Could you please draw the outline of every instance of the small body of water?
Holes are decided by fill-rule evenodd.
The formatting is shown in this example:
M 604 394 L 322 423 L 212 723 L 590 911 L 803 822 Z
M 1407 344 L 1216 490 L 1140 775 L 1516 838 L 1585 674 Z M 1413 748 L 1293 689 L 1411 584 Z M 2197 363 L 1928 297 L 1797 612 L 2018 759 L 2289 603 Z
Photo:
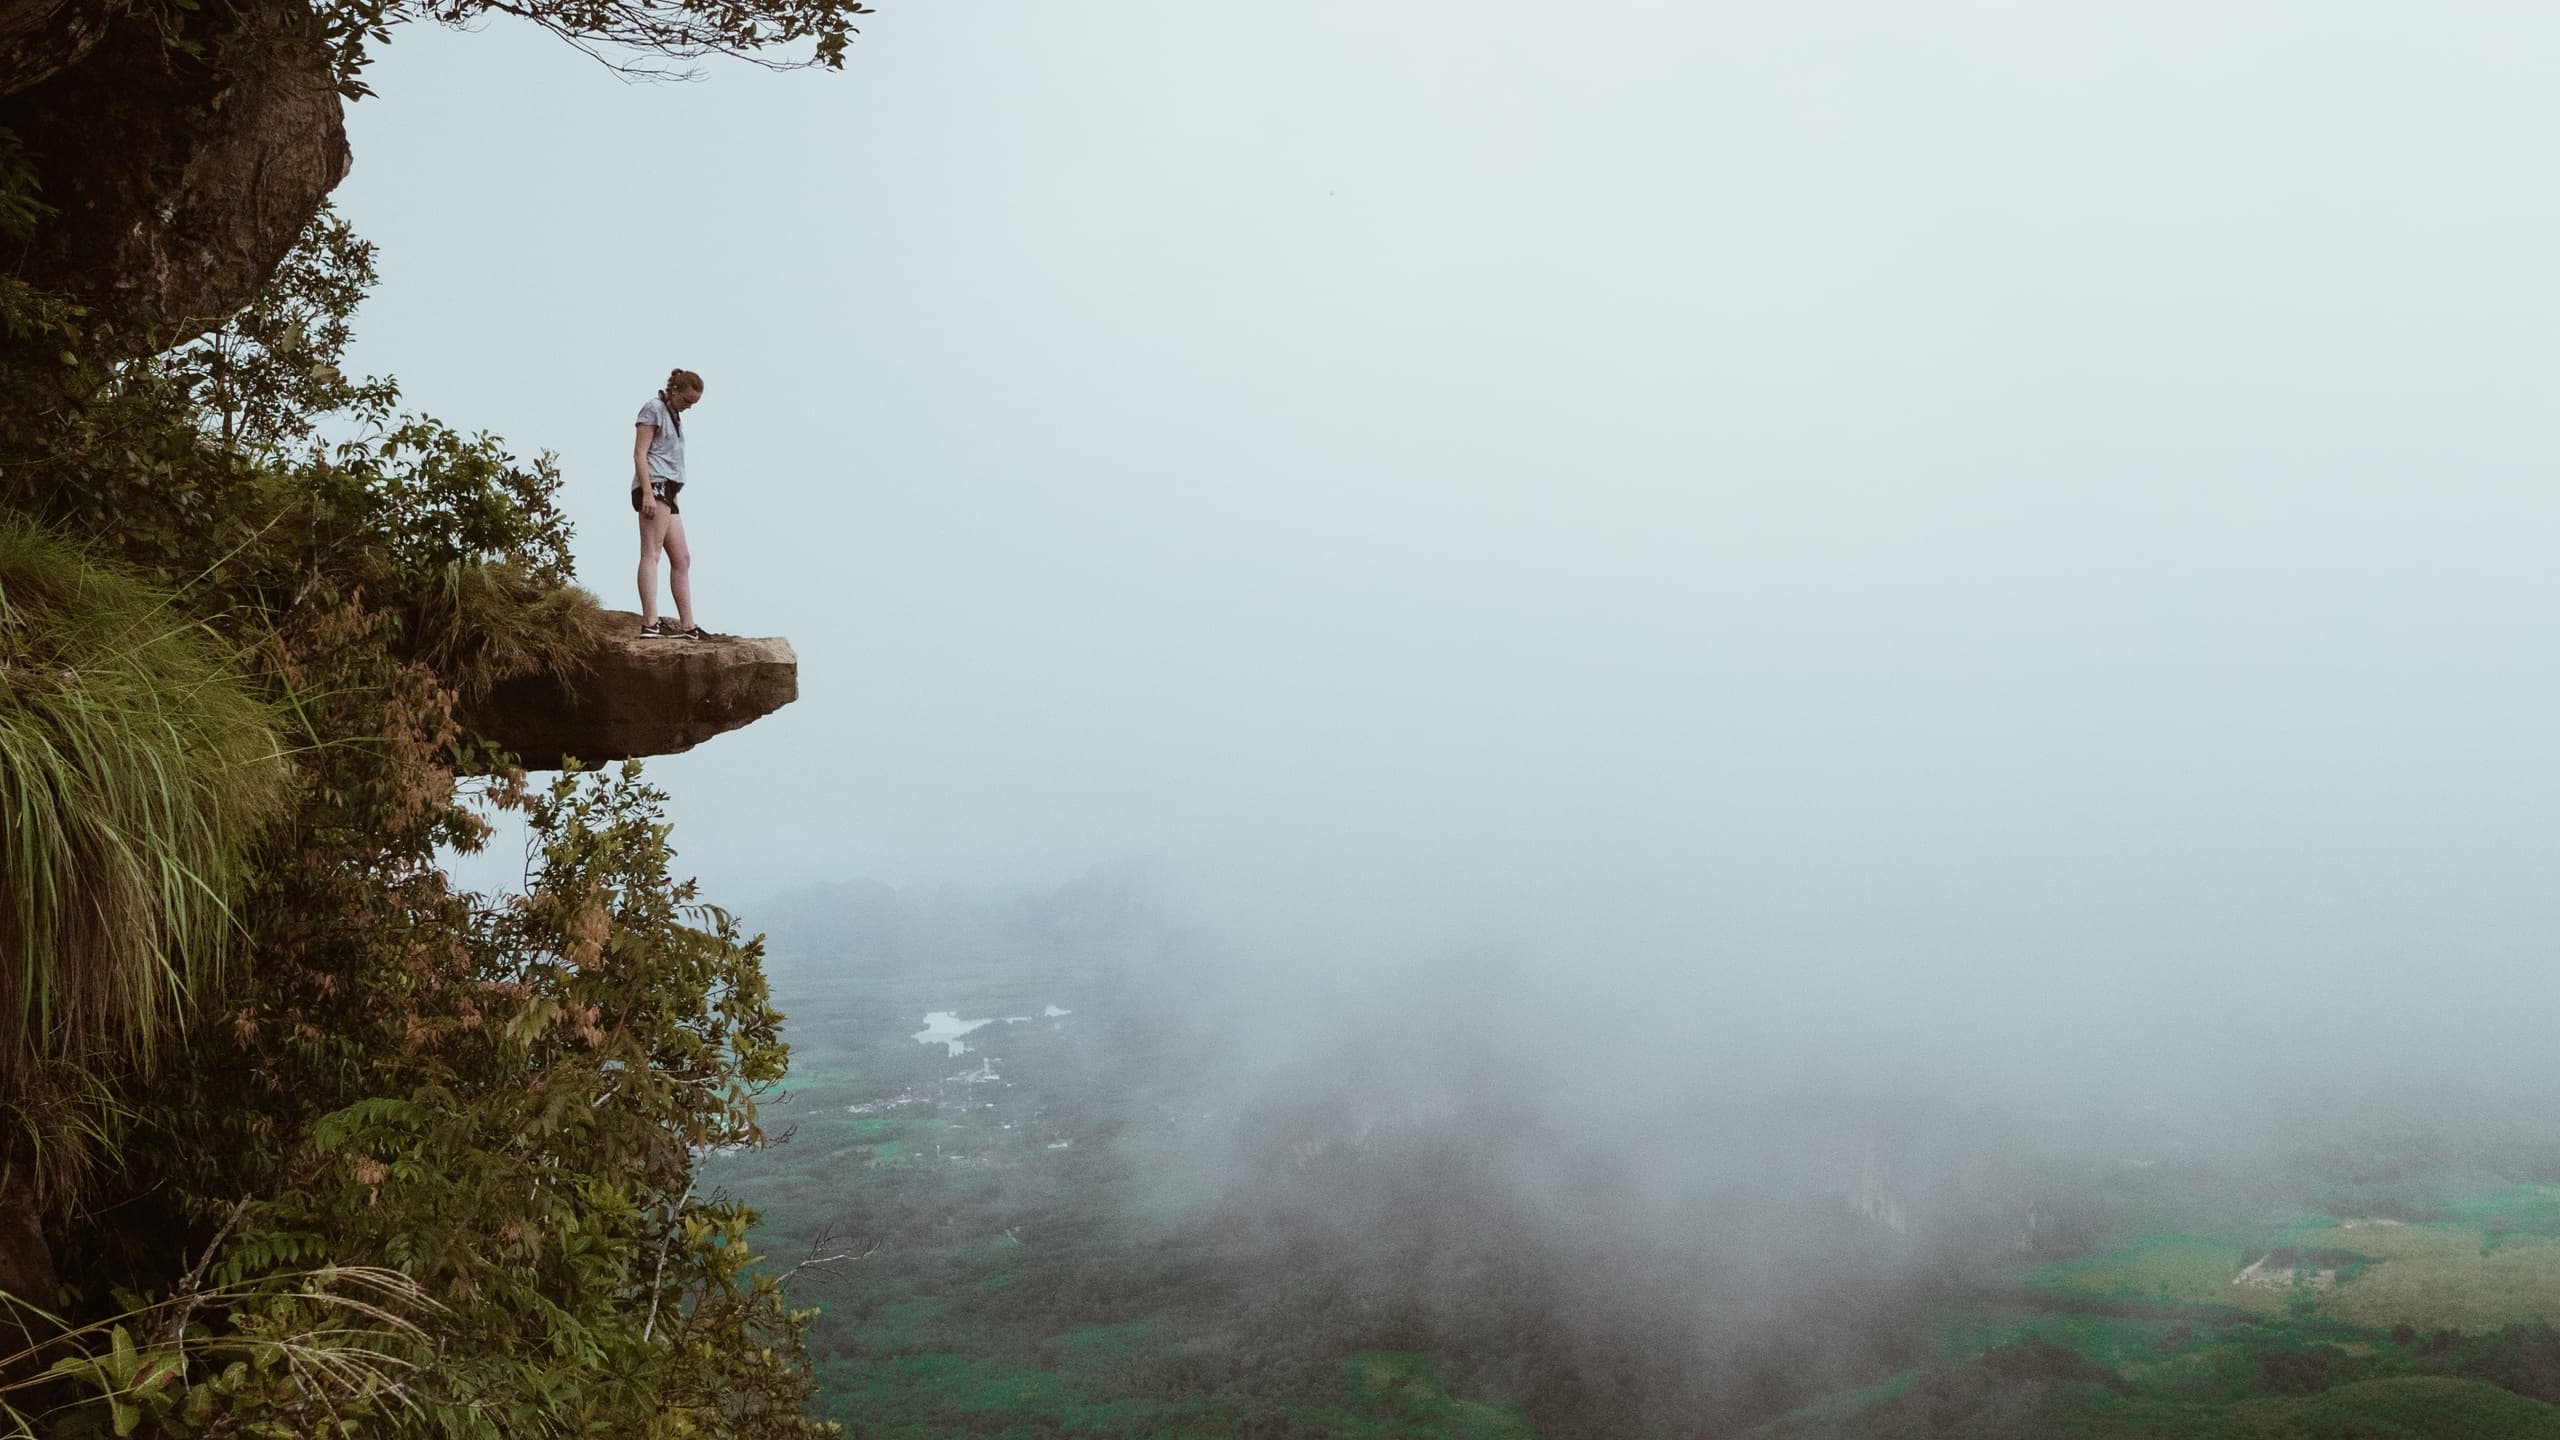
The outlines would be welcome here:
M 950 1056 L 958 1056 L 970 1050 L 964 1037 L 985 1026 L 996 1023 L 1025 1023 L 1035 1018 L 1057 1018 L 1072 1014 L 1069 1010 L 1050 1004 L 1039 1017 L 1023 1016 L 964 1019 L 957 1012 L 947 1011 L 928 1012 L 924 1018 L 925 1028 L 911 1036 L 918 1043 L 944 1043 Z

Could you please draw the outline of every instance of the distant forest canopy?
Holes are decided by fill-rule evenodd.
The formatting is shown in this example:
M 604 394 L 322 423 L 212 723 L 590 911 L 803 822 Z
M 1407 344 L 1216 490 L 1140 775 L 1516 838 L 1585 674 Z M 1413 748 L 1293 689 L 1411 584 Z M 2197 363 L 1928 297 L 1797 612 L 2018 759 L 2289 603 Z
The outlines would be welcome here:
M 763 1142 L 758 1106 L 787 1061 L 754 939 L 670 870 L 665 798 L 633 766 L 536 785 L 455 720 L 495 683 L 575 667 L 594 640 L 595 601 L 574 585 L 551 462 L 402 406 L 396 383 L 343 370 L 355 309 L 376 281 L 372 248 L 324 205 L 347 160 L 340 114 L 370 55 L 406 22 L 517 15 L 618 66 L 663 69 L 722 53 L 777 67 L 838 67 L 862 4 L 823 0 L 678 5 L 106 0 L 0 0 L 0 382 L 0 999 L 0 1293 L 0 1433 L 39 1435 L 779 1436 L 809 1434 L 806 1323 L 746 1244 L 753 1213 L 696 1185 L 698 1157 Z M 492 808 L 522 815 L 534 844 L 520 894 L 457 892 L 436 860 L 484 842 Z

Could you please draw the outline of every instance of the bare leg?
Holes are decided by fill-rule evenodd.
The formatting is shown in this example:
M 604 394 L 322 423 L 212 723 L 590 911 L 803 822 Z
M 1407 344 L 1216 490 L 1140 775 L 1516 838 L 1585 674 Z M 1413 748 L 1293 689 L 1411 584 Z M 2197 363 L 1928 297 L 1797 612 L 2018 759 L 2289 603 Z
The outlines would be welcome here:
M 674 518 L 662 505 L 654 517 L 644 513 L 639 516 L 640 550 L 637 574 L 637 585 L 644 628 L 657 620 L 657 573 L 660 553 L 664 549 L 669 525 Z
M 662 538 L 670 569 L 670 586 L 678 612 L 679 626 L 689 630 L 694 627 L 690 580 L 690 552 L 681 515 L 667 516 Z

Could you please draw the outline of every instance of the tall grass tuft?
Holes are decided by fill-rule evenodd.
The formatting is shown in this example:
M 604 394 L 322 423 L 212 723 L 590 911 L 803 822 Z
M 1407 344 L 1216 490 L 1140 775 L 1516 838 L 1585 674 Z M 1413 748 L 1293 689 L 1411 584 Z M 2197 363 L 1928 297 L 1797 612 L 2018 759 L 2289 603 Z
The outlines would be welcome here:
M 233 949 L 232 910 L 258 830 L 283 807 L 291 778 L 270 708 L 252 695 L 217 638 L 178 609 L 169 596 L 99 566 L 71 545 L 25 522 L 0 513 L 0 1097 L 25 1098 L 57 1087 L 37 1077 L 118 1059 L 145 1061 L 196 984 Z
M 438 584 L 416 607 L 417 645 L 424 659 L 451 682 L 465 705 L 484 699 L 495 684 L 513 677 L 538 674 L 564 679 L 587 669 L 613 627 L 593 594 L 578 587 L 547 582 L 511 559 L 447 565 Z

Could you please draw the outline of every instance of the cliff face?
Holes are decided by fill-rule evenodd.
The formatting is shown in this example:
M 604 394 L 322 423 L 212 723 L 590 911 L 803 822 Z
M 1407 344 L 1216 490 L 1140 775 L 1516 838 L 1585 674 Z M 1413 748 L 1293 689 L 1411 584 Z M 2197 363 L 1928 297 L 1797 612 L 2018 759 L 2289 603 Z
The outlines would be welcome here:
M 350 166 L 351 157 L 328 54 L 306 0 L 253 0 L 192 11 L 187 36 L 199 53 L 172 48 L 155 15 L 136 13 L 131 0 L 0 0 L 0 126 L 15 133 L 39 174 L 42 201 L 53 209 L 11 268 L 42 289 L 66 292 L 101 318 L 104 342 L 123 356 L 146 354 L 200 335 L 248 302 Z
M 640 618 L 632 612 L 606 612 L 615 638 L 603 642 L 589 670 L 567 682 L 534 675 L 501 684 L 465 718 L 467 729 L 512 751 L 528 769 L 555 769 L 569 756 L 589 764 L 679 752 L 780 709 L 797 698 L 797 660 L 789 641 L 779 638 L 637 639 Z
M 111 21 L 132 9 L 131 0 L 0 0 L 0 95 L 10 94 L 49 77 L 88 53 L 106 35 Z

